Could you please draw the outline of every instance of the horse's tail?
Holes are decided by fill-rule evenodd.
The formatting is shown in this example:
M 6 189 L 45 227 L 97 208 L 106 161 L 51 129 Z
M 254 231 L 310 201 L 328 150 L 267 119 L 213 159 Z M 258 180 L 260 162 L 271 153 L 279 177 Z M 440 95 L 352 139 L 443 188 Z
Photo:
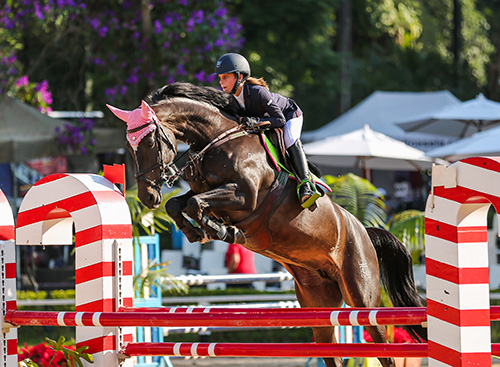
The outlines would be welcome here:
M 388 231 L 383 229 L 370 227 L 366 229 L 376 251 L 379 261 L 381 281 L 390 299 L 395 307 L 420 307 L 424 306 L 424 301 L 419 295 L 416 288 L 413 274 L 412 261 L 411 255 L 399 239 Z M 419 325 L 410 325 L 402 327 L 408 331 L 414 341 L 418 341 L 427 340 L 427 334 L 426 329 Z

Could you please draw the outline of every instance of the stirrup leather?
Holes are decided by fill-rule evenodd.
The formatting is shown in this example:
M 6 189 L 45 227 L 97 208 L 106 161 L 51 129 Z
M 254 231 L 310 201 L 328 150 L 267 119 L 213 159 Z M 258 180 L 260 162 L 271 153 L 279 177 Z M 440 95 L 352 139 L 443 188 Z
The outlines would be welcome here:
M 315 185 L 312 181 L 308 179 L 304 179 L 301 183 L 297 185 L 297 190 L 298 198 L 300 203 L 303 208 L 309 208 L 321 195 L 321 194 L 317 189 Z M 302 203 L 302 198 L 300 194 L 300 191 L 302 187 L 307 184 L 311 184 L 310 185 L 313 189 L 313 193 L 306 201 Z

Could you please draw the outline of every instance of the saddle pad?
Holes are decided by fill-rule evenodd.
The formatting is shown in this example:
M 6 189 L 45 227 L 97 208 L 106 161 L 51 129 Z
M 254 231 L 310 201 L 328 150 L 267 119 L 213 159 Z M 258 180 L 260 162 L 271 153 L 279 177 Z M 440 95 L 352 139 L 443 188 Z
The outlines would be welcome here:
M 267 153 L 274 165 L 278 172 L 284 171 L 288 173 L 289 177 L 295 180 L 297 180 L 294 174 L 288 170 L 285 166 L 280 160 L 280 155 L 277 148 L 273 145 L 269 138 L 263 133 L 265 132 L 260 132 L 260 138 L 263 145 Z M 332 189 L 328 185 L 315 175 L 311 173 L 314 183 L 318 186 L 324 191 L 332 192 Z

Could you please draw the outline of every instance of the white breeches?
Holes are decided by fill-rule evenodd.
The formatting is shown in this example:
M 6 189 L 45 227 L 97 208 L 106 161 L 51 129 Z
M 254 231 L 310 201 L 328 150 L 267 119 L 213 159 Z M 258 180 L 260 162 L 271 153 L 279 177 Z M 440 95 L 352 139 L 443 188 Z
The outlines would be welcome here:
M 291 119 L 287 121 L 283 128 L 284 132 L 285 148 L 288 148 L 294 144 L 300 137 L 303 125 L 303 115 L 301 115 Z

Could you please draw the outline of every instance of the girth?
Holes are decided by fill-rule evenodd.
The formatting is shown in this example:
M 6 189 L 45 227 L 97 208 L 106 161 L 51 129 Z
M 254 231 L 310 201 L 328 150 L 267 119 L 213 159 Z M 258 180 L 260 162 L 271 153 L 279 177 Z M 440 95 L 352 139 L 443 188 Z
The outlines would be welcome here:
M 288 180 L 288 174 L 281 170 L 273 183 L 270 190 L 267 194 L 262 203 L 250 216 L 234 225 L 244 231 L 246 239 L 251 239 L 258 246 L 245 246 L 255 251 L 264 251 L 272 244 L 272 238 L 268 228 L 268 224 L 269 220 L 277 209 L 279 204 L 282 202 L 282 197 L 285 192 L 286 184 Z

